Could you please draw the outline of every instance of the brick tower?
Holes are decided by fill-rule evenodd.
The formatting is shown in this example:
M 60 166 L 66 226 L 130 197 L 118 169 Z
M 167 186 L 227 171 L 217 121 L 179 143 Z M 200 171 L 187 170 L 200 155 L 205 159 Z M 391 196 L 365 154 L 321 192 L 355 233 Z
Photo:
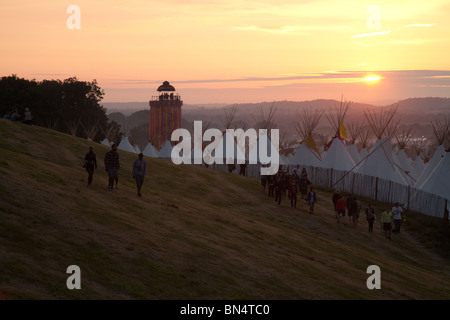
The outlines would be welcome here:
M 152 97 L 152 98 L 149 102 L 150 107 L 149 126 L 149 132 L 148 139 L 159 151 L 162 145 L 166 140 L 170 140 L 173 130 L 181 128 L 181 120 L 182 118 L 181 107 L 183 103 L 180 96 L 175 91 L 175 89 L 168 81 L 164 81 L 162 85 L 157 88 L 158 95 Z

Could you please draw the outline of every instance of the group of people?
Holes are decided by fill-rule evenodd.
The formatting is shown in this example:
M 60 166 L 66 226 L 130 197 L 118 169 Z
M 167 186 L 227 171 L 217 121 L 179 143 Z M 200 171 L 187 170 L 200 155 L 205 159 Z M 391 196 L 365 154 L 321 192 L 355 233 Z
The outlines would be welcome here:
M 299 166 L 290 174 L 286 171 L 282 170 L 282 166 L 275 175 L 261 175 L 261 182 L 264 193 L 267 187 L 269 197 L 274 197 L 275 201 L 278 205 L 281 205 L 282 196 L 287 196 L 290 201 L 291 208 L 296 208 L 297 204 L 297 197 L 299 192 L 301 195 L 301 199 L 306 201 L 309 204 L 310 214 L 314 214 L 314 206 L 317 201 L 317 196 L 313 187 L 312 187 L 305 168 L 303 168 L 300 174 L 298 174 Z M 310 188 L 308 193 L 308 187 Z
M 348 219 L 355 227 L 357 226 L 361 211 L 361 204 L 357 197 L 349 193 L 346 199 L 343 195 L 342 196 L 339 190 L 336 190 L 332 197 L 332 201 L 334 205 L 334 211 L 335 209 L 337 223 L 340 223 L 340 216 L 345 226 L 345 215 L 347 211 Z M 391 229 L 393 233 L 400 233 L 403 216 L 403 210 L 398 202 L 391 208 L 393 209 L 387 208 L 381 215 L 381 226 L 384 231 L 387 239 L 391 239 Z M 373 226 L 376 219 L 375 208 L 369 203 L 365 211 L 366 219 L 368 223 L 368 229 L 371 234 L 373 231 Z M 392 227 L 392 222 L 394 225 L 394 230 Z
M 23 123 L 31 125 L 32 123 L 33 117 L 29 108 L 27 106 L 24 110 L 24 114 L 23 115 L 20 113 L 18 108 L 16 107 L 11 111 L 6 113 L 3 117 L 3 119 L 5 119 L 13 121 L 22 121 Z
M 108 190 L 113 191 L 114 189 L 118 190 L 118 172 L 120 168 L 119 154 L 117 150 L 117 145 L 113 144 L 110 150 L 105 154 L 104 161 L 105 170 L 108 175 Z M 140 198 L 142 195 L 141 190 L 144 182 L 144 178 L 146 174 L 146 162 L 143 158 L 143 153 L 139 153 L 138 158 L 133 162 L 132 169 L 132 178 L 136 180 L 137 194 Z M 97 167 L 97 159 L 93 146 L 90 146 L 88 151 L 85 155 L 83 162 L 83 166 L 88 173 L 88 187 L 91 187 L 94 171 Z
M 345 196 L 341 194 L 339 190 L 336 190 L 332 197 L 332 201 L 334 206 L 334 211 L 335 209 L 337 223 L 340 223 L 342 216 L 342 221 L 345 226 L 346 222 L 345 216 L 347 211 L 348 221 L 356 227 L 358 223 L 361 210 L 361 204 L 357 197 L 349 193 L 345 199 Z

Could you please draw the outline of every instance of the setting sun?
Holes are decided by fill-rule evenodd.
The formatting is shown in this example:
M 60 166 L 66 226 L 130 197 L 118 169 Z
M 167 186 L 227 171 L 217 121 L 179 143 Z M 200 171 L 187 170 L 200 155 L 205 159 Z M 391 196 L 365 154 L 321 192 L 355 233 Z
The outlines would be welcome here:
M 377 76 L 368 76 L 363 79 L 367 82 L 372 82 L 377 81 L 381 79 L 381 77 Z

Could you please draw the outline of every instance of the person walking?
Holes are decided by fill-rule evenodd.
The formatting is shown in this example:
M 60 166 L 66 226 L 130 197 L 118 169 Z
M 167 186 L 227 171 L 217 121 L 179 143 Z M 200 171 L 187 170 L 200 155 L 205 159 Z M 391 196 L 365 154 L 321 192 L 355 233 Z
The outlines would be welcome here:
M 281 174 L 279 171 L 275 177 L 274 187 L 275 197 L 275 202 L 279 204 L 277 205 L 281 205 L 282 187 L 283 187 L 282 184 Z
M 381 219 L 382 226 L 384 231 L 385 231 L 386 238 L 391 239 L 392 221 L 392 213 L 388 207 L 382 214 Z
M 338 216 L 337 209 L 336 204 L 337 206 L 337 201 L 340 197 L 341 198 L 340 190 L 335 190 L 334 195 L 333 193 L 332 201 L 333 203 L 336 216 L 337 219 Z
M 310 214 L 314 214 L 314 206 L 317 201 L 317 197 L 313 187 L 311 185 L 310 190 L 307 196 L 307 201 L 310 207 Z
M 296 208 L 297 199 L 298 189 L 297 184 L 294 178 L 290 178 L 290 181 L 288 189 L 288 194 L 291 204 L 291 208 Z
M 143 158 L 143 153 L 139 153 L 138 158 L 133 162 L 132 173 L 133 178 L 136 180 L 137 192 L 137 196 L 141 197 L 142 196 L 141 192 L 141 188 L 143 184 L 145 175 L 146 175 L 146 162 Z
M 375 211 L 371 204 L 368 204 L 368 206 L 365 211 L 366 216 L 366 220 L 368 221 L 369 228 L 369 232 L 372 233 L 373 231 L 373 226 L 374 222 L 376 219 Z
M 351 204 L 352 220 L 354 226 L 357 227 L 358 222 L 361 210 L 361 204 L 359 200 L 358 200 L 356 196 L 353 196 L 353 199 Z M 349 210 L 350 212 L 350 209 Z
M 352 223 L 352 217 L 354 208 L 353 206 L 353 202 L 354 198 L 353 198 L 352 194 L 348 194 L 348 196 L 346 200 L 346 205 L 347 211 L 349 222 L 350 223 Z
M 107 151 L 104 158 L 105 169 L 108 173 L 109 180 L 108 189 L 112 191 L 114 188 L 114 181 L 116 184 L 115 188 L 119 190 L 118 183 L 118 170 L 120 169 L 119 154 L 117 151 L 117 147 L 116 143 L 111 145 L 111 150 Z
M 85 168 L 88 173 L 88 187 L 92 187 L 91 186 L 93 179 L 94 170 L 97 169 L 97 165 L 96 154 L 95 155 L 93 146 L 89 146 L 89 151 L 85 154 L 83 167 Z
M 400 230 L 402 222 L 402 218 L 403 210 L 399 203 L 400 202 L 396 202 L 394 206 L 391 211 L 393 216 L 394 227 L 393 232 L 396 233 L 400 233 Z
M 346 226 L 345 220 L 346 202 L 346 200 L 342 197 L 341 197 L 337 199 L 336 206 L 337 214 L 336 212 L 337 223 L 339 223 L 339 218 L 342 214 L 344 226 L 345 224 Z

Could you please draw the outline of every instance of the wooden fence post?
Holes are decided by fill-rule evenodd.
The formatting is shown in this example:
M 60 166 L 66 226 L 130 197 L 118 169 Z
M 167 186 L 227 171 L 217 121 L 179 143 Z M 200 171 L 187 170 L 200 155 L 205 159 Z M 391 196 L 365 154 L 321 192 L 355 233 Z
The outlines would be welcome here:
M 380 178 L 376 177 L 376 181 L 375 194 L 375 201 L 378 201 L 378 179 Z
M 442 241 L 442 247 L 445 248 L 447 247 L 447 241 L 448 225 L 449 211 L 447 208 L 448 202 L 447 198 L 445 201 L 444 218 L 443 224 Z

